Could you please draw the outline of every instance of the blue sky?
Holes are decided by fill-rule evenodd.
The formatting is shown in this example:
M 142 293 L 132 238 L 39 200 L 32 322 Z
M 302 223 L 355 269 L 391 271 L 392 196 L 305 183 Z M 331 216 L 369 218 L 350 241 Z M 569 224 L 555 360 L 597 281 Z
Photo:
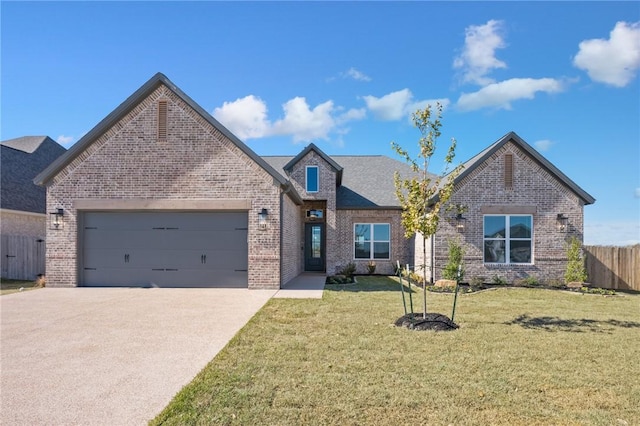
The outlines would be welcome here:
M 157 72 L 161 72 L 261 155 L 296 154 L 311 141 L 330 155 L 379 154 L 394 156 L 389 144 L 393 140 L 410 149 L 420 137 L 408 118 L 414 109 L 439 100 L 445 107 L 440 152 L 429 170 L 437 172 L 451 136 L 458 140 L 457 161 L 465 161 L 510 131 L 516 132 L 598 201 L 585 208 L 585 244 L 640 244 L 640 7 L 639 2 L 333 2 L 329 3 L 219 2 L 1 2 L 1 140 L 28 135 L 49 135 L 68 148 Z

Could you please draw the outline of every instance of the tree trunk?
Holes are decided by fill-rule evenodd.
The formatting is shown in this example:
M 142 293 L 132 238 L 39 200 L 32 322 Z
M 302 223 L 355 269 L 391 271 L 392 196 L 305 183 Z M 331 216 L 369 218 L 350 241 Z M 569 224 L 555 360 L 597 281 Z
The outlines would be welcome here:
M 423 242 L 423 297 L 423 319 L 426 319 L 427 307 L 427 300 L 426 295 L 427 291 L 426 288 L 427 282 L 426 247 L 426 239 L 424 235 L 422 236 Z

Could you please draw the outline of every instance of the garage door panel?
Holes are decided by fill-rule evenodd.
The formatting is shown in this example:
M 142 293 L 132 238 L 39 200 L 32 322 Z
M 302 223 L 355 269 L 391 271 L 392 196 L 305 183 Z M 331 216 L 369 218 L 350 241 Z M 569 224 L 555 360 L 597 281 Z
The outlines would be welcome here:
M 159 231 L 145 230 L 129 230 L 95 229 L 85 229 L 85 234 L 84 241 L 85 245 L 94 248 L 111 248 L 134 249 L 150 247 L 161 247 L 169 243 L 169 236 Z
M 228 230 L 233 230 L 237 228 L 247 229 L 247 217 L 246 213 L 228 212 L 215 212 L 216 219 L 212 221 L 210 213 L 190 213 L 188 222 L 180 220 L 180 218 L 175 216 L 167 219 L 167 226 L 178 227 L 182 230 L 194 230 L 198 231 L 205 230 L 219 231 Z
M 186 268 L 197 270 L 209 270 L 214 269 L 217 271 L 225 269 L 234 269 L 247 270 L 248 262 L 246 252 L 238 250 L 234 251 L 226 250 L 170 250 L 165 252 L 166 260 L 164 263 L 167 268 L 175 269 Z
M 88 212 L 83 215 L 83 256 L 81 268 L 82 285 L 186 287 L 236 286 L 247 287 L 248 277 L 247 212 Z
M 243 230 L 237 231 L 236 230 L 214 231 L 209 230 L 203 231 L 186 231 L 180 230 L 178 231 L 167 232 L 165 236 L 170 239 L 168 246 L 178 249 L 204 250 L 211 249 L 219 250 L 223 249 L 232 250 L 245 250 L 247 246 L 247 232 Z

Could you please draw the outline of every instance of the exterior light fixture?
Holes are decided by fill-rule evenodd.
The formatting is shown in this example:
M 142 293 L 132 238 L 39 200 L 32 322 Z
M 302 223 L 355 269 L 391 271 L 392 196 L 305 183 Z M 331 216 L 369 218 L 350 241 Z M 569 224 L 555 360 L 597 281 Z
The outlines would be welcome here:
M 568 228 L 568 223 L 569 219 L 565 214 L 561 213 L 560 212 L 557 216 L 557 227 L 560 232 L 566 232 Z
M 52 218 L 52 229 L 60 229 L 62 226 L 62 219 L 64 215 L 64 210 L 61 208 L 57 208 L 55 212 L 50 213 L 50 214 Z
M 454 216 L 455 222 L 455 224 L 457 232 L 461 233 L 464 231 L 467 219 L 468 218 L 463 217 L 462 213 L 457 213 L 455 217 Z
M 267 225 L 268 211 L 266 208 L 262 208 L 260 212 L 258 214 L 258 222 L 260 229 L 266 229 Z

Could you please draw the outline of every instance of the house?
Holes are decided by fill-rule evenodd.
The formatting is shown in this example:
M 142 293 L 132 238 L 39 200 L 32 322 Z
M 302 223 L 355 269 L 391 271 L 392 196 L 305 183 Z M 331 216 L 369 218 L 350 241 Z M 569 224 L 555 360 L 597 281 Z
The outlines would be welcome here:
M 567 242 L 573 237 L 583 242 L 583 206 L 594 203 L 595 199 L 576 184 L 515 133 L 510 132 L 465 163 L 463 171 L 455 180 L 454 190 L 448 204 L 459 207 L 461 213 L 451 212 L 428 245 L 426 265 L 434 264 L 435 279 L 441 278 L 441 269 L 447 261 L 449 241 L 457 241 L 463 248 L 466 273 L 466 279 L 491 282 L 498 278 L 511 282 L 528 277 L 533 277 L 544 283 L 562 282 L 567 263 Z M 417 257 L 421 257 L 422 250 L 416 249 Z M 423 264 L 419 258 L 415 264 Z
M 45 252 L 44 241 L 46 234 L 46 193 L 45 188 L 35 185 L 32 179 L 58 157 L 65 152 L 64 148 L 47 136 L 27 136 L 0 142 L 1 164 L 0 227 L 2 238 L 2 264 L 1 275 L 5 278 L 31 280 L 38 274 L 45 272 L 44 256 Z
M 306 270 L 332 274 L 353 261 L 360 272 L 365 272 L 370 261 L 376 263 L 378 273 L 393 273 L 395 262 L 414 263 L 414 239 L 405 239 L 393 182 L 395 170 L 408 177 L 413 171 L 402 162 L 383 156 L 329 156 L 312 143 L 292 157 L 260 157 L 159 72 L 149 80 L 34 180 L 47 188 L 47 211 L 52 212 L 47 242 L 47 269 L 50 286 L 175 286 L 189 287 L 222 286 L 258 288 L 279 288 Z M 582 211 L 577 205 L 572 214 L 580 216 L 573 226 L 581 231 Z M 465 183 L 476 175 L 467 173 L 459 185 L 464 193 Z M 443 236 L 434 239 L 435 254 Z M 514 172 L 524 172 L 517 160 Z M 470 169 L 482 170 L 481 164 Z

